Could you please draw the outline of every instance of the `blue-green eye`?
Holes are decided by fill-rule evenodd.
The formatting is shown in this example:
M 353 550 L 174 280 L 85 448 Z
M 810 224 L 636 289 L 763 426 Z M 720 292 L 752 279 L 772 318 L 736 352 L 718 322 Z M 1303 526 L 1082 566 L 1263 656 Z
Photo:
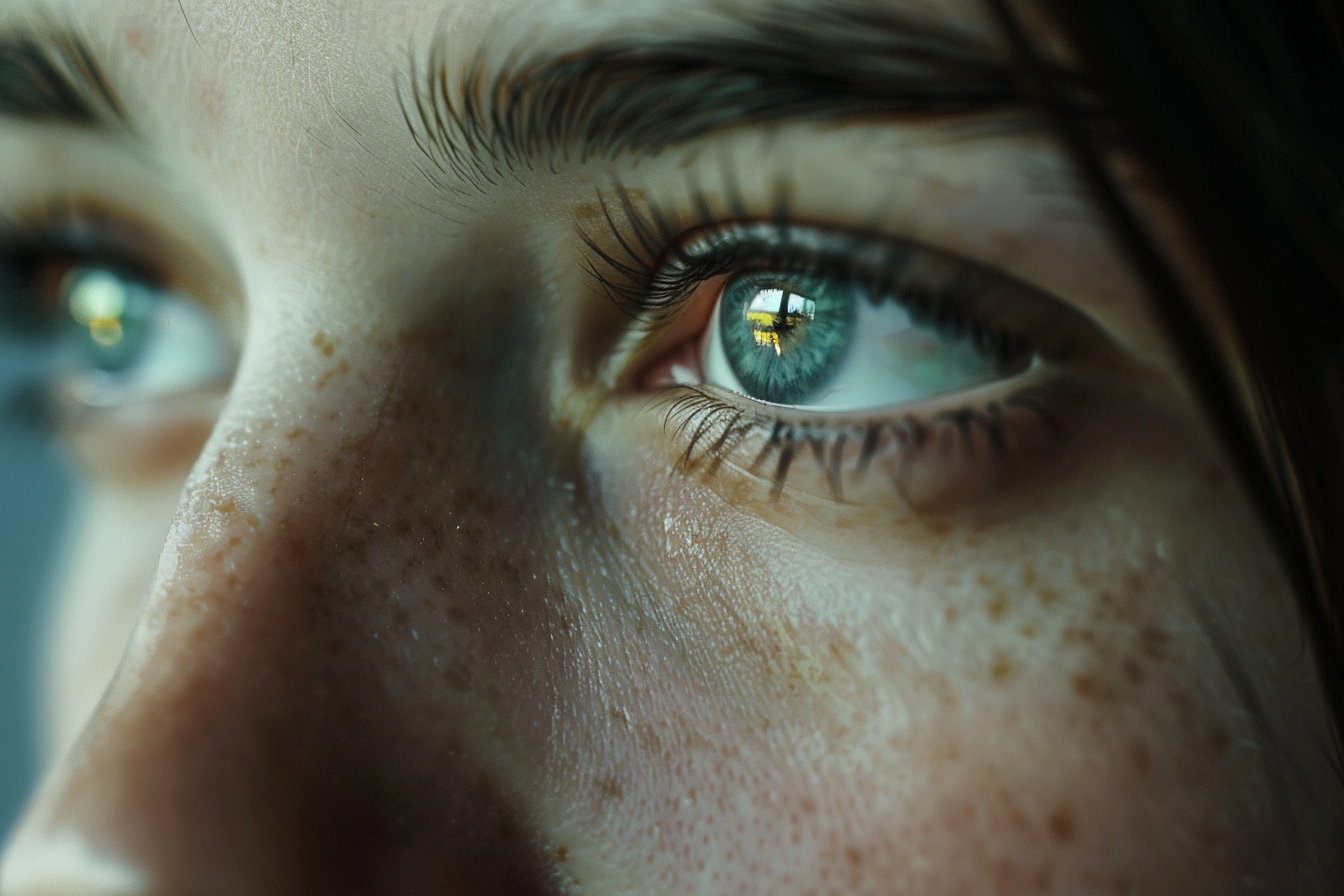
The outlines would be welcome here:
M 703 364 L 706 381 L 765 402 L 826 410 L 861 410 L 888 407 L 988 384 L 1021 372 L 1031 365 L 1032 354 L 952 316 L 918 312 L 898 294 L 877 294 L 840 276 L 769 273 L 750 273 L 727 280 L 705 346 Z
M 817 277 L 793 277 L 769 274 L 750 274 L 729 281 L 722 295 L 719 314 L 719 329 L 724 355 L 738 381 L 750 396 L 777 404 L 802 404 L 810 400 L 834 380 L 852 345 L 856 316 L 854 290 Z
M 60 330 L 62 383 L 75 399 L 90 406 L 109 407 L 184 394 L 229 382 L 235 363 L 233 348 L 214 322 L 194 301 L 108 266 L 75 267 L 65 276 L 61 288 L 63 319 Z

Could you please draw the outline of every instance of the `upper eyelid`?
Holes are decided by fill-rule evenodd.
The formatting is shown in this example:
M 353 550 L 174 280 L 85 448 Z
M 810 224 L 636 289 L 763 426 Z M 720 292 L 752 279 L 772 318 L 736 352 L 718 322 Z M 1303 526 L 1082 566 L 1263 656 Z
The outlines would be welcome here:
M 640 237 L 633 239 L 620 234 L 620 225 L 609 212 L 605 217 L 622 251 L 640 254 L 618 259 L 587 234 L 584 240 L 597 255 L 588 270 L 606 293 L 654 332 L 674 316 L 700 283 L 741 269 L 749 261 L 758 269 L 769 269 L 772 264 L 801 266 L 819 258 L 829 274 L 850 277 L 861 286 L 881 294 L 898 294 L 915 286 L 938 294 L 925 296 L 932 311 L 943 298 L 955 296 L 955 311 L 990 327 L 1001 325 L 1007 335 L 1027 341 L 1041 356 L 1066 362 L 1080 351 L 1108 353 L 1115 347 L 1103 329 L 1075 307 L 1008 273 L 957 254 L 895 236 L 868 231 L 847 232 L 839 228 L 785 219 L 698 223 L 673 237 L 671 221 L 656 210 L 645 217 L 623 192 L 623 209 Z M 742 250 L 742 239 L 755 240 L 763 251 Z M 726 252 L 716 257 L 713 243 L 723 246 Z M 667 241 L 660 252 L 655 250 L 659 239 Z M 787 207 L 776 211 L 787 216 Z

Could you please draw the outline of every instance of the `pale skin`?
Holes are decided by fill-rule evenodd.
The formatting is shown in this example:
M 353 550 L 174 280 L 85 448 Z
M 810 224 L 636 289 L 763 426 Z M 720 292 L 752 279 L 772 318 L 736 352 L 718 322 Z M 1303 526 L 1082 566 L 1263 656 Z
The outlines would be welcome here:
M 659 152 L 535 165 L 480 188 L 429 166 L 402 116 L 407 55 L 487 53 L 500 66 L 519 48 L 562 54 L 617 35 L 724 26 L 724 11 L 687 2 L 485 2 L 76 0 L 61 7 L 90 41 L 137 127 L 133 138 L 0 121 L 0 192 L 7 211 L 76 193 L 172 240 L 170 264 L 242 357 L 231 383 L 73 420 L 63 435 L 86 483 L 52 614 L 47 699 L 52 769 L 3 856 L 4 894 L 60 893 L 1113 894 L 1330 893 L 1343 887 L 1344 793 L 1322 749 L 1328 724 L 1282 572 L 1182 379 L 1137 286 L 1047 138 L 892 121 L 725 131 Z M 824 469 L 802 449 L 781 495 L 746 447 L 717 466 L 682 467 L 687 434 L 668 427 L 659 354 L 709 314 L 687 310 L 672 335 L 627 351 L 629 323 L 585 274 L 585 233 L 609 245 L 599 204 L 618 182 L 676 216 L 692 217 L 687 171 L 719 202 L 729 167 L 746 209 L 768 218 L 775 184 L 788 180 L 792 214 L 816 227 L 875 230 L 972 260 L 1047 293 L 1102 334 L 1109 348 L 1063 369 L 1049 399 L 1058 434 L 1029 414 L 1009 427 L 1010 462 L 986 470 L 981 454 L 929 462 L 900 491 L 896 456 L 881 457 L 835 501 Z M 972 0 L 938 0 L 908 10 L 991 36 L 994 25 Z M 1218 650 L 1254 688 L 1254 713 Z M 7 4 L 0 21 L 22 22 L 33 3 Z

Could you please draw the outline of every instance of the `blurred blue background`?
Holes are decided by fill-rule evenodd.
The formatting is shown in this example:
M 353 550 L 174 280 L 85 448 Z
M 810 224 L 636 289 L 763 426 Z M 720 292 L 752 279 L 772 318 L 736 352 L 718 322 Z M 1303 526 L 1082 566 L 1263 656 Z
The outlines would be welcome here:
M 21 809 L 37 773 L 35 674 L 39 631 L 42 621 L 41 597 L 50 582 L 55 548 L 70 504 L 71 484 L 59 457 L 41 435 L 16 423 L 7 412 L 0 420 L 0 841 L 9 832 Z M 0 339 L 0 412 L 7 410 L 16 383 L 33 367 L 21 347 Z

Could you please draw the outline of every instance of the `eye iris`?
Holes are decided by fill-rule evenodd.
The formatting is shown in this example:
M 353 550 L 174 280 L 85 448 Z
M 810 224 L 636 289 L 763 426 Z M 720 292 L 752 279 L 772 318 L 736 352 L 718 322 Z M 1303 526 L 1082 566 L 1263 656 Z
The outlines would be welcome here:
M 836 287 L 818 278 L 754 274 L 735 278 L 726 285 L 721 302 L 720 319 L 721 335 L 726 355 L 735 375 L 751 397 L 778 404 L 798 404 L 806 402 L 834 378 L 850 349 L 856 315 L 853 291 Z

